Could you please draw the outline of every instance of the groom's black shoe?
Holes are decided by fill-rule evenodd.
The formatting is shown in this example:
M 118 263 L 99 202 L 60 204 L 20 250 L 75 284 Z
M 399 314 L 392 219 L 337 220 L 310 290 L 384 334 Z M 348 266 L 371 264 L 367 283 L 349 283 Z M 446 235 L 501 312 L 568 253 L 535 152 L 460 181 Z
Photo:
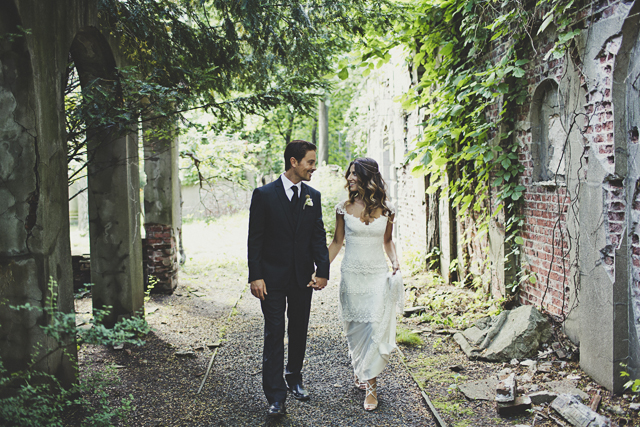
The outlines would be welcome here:
M 302 401 L 306 401 L 310 399 L 310 396 L 308 392 L 303 386 L 301 381 L 298 382 L 292 385 L 288 385 L 288 389 L 292 394 L 295 399 Z
M 282 416 L 286 414 L 286 411 L 284 402 L 274 402 L 274 403 L 270 405 L 267 412 L 267 416 L 270 417 L 278 417 Z

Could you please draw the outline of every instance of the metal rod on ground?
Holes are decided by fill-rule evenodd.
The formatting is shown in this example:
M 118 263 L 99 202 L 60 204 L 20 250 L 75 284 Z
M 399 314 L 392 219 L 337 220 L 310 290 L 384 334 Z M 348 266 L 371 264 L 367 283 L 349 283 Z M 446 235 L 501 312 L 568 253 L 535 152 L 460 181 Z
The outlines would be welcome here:
M 219 347 L 217 347 L 214 352 L 209 362 L 208 367 L 205 374 L 202 382 L 196 394 L 200 393 L 203 387 L 208 376 L 212 366 L 215 358 L 217 354 L 218 350 Z
M 218 351 L 219 347 L 217 347 L 212 355 L 203 379 L 199 388 L 196 394 L 200 394 L 201 391 L 207 379 L 212 367 L 213 363 Z M 238 304 L 247 288 L 246 285 L 241 292 L 237 300 L 233 305 L 229 314 L 226 320 L 227 321 L 232 317 L 234 310 Z
M 429 408 L 436 420 L 437 424 L 441 427 L 447 427 L 446 422 L 442 418 L 421 385 L 412 372 L 406 363 L 406 359 L 399 347 L 397 349 L 400 355 L 400 359 L 403 365 L 414 381 L 417 384 L 421 391 L 422 396 L 427 404 Z

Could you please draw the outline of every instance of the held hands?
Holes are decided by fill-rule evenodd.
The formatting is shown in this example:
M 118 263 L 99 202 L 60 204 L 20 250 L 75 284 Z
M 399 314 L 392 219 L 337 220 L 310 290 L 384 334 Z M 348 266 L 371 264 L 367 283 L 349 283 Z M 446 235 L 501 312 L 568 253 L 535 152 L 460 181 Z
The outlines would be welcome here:
M 315 276 L 315 273 L 312 277 L 312 279 L 307 286 L 319 291 L 320 290 L 327 286 L 327 279 L 325 278 L 320 278 Z

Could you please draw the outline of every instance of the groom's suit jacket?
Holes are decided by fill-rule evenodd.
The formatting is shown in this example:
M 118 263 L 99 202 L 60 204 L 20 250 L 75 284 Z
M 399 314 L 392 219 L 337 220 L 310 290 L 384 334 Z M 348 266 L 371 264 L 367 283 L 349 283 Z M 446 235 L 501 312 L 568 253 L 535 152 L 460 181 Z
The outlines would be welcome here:
M 322 220 L 321 199 L 320 193 L 303 182 L 297 206 L 298 218 L 295 230 L 291 203 L 285 193 L 282 179 L 279 178 L 271 183 L 254 190 L 251 201 L 248 240 L 248 252 L 249 282 L 261 279 L 265 281 L 267 289 L 286 289 L 292 280 L 300 287 L 307 287 L 312 275 L 315 269 L 317 277 L 329 278 L 329 260 L 324 225 Z M 304 207 L 308 195 L 314 205 Z

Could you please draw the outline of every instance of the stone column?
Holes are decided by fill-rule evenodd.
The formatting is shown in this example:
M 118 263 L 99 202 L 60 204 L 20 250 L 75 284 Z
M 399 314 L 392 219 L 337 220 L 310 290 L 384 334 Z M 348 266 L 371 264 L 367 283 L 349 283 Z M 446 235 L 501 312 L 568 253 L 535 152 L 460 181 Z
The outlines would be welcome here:
M 143 307 L 144 291 L 143 287 L 142 252 L 140 232 L 140 203 L 139 199 L 140 181 L 138 166 L 138 141 L 136 133 L 132 132 L 128 134 L 114 139 L 108 134 L 102 133 L 88 138 L 89 163 L 88 168 L 88 189 L 91 260 L 91 275 L 94 286 L 92 291 L 94 308 L 112 307 L 111 313 L 103 323 L 110 328 L 118 319 L 139 313 Z
M 145 228 L 146 232 L 145 249 L 145 258 L 148 278 L 154 286 L 153 291 L 163 293 L 172 293 L 178 285 L 178 243 L 181 214 L 180 202 L 179 159 L 179 146 L 177 138 L 164 136 L 167 134 L 153 134 L 163 125 L 167 125 L 157 120 L 147 122 L 143 125 L 144 133 L 144 165 L 147 181 L 144 192 Z
M 36 360 L 34 368 L 56 376 L 63 385 L 71 385 L 76 379 L 75 359 L 76 349 L 74 338 L 69 336 L 62 344 L 47 336 L 41 328 L 50 322 L 50 317 L 44 308 L 49 307 L 58 312 L 73 313 L 73 307 L 67 178 L 66 146 L 64 137 L 63 96 L 60 86 L 55 84 L 62 74 L 55 54 L 62 51 L 63 40 L 50 36 L 56 33 L 56 23 L 51 20 L 52 8 L 39 15 L 33 4 L 23 8 L 30 12 L 20 17 L 12 2 L 0 2 L 0 34 L 19 32 L 17 25 L 30 29 L 33 35 L 0 42 L 0 357 L 6 369 L 11 372 L 32 368 L 31 361 Z M 27 303 L 36 308 L 32 310 L 13 310 L 8 305 L 19 306 Z
M 318 107 L 318 124 L 319 134 L 318 143 L 317 162 L 320 167 L 324 163 L 328 163 L 328 153 L 329 151 L 328 146 L 329 142 L 328 135 L 328 107 L 324 99 L 320 99 Z

